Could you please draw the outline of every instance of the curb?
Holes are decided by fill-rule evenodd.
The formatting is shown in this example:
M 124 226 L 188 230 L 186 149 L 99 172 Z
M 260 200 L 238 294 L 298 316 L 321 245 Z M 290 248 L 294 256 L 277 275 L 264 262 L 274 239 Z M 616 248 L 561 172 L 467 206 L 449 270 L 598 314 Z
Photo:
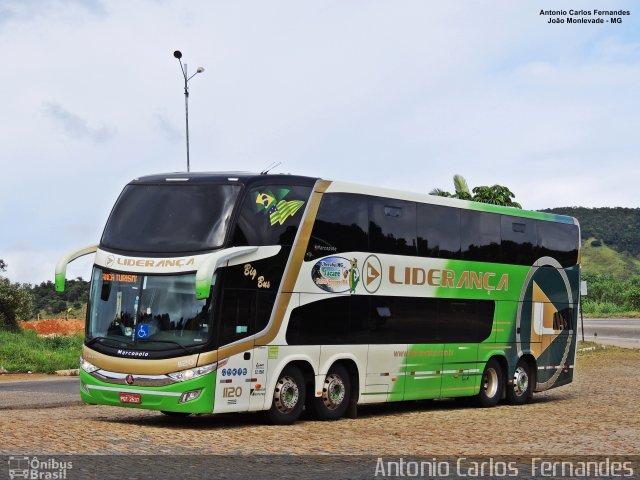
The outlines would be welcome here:
M 56 375 L 61 376 L 79 376 L 79 369 L 70 369 L 68 370 L 59 370 L 55 372 Z

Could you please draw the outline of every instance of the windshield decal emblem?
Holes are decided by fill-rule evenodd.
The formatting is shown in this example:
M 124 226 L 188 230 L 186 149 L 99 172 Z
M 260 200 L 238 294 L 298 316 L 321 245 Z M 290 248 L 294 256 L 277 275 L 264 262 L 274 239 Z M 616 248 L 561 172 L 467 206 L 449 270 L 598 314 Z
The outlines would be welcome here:
M 134 383 L 134 379 L 133 375 L 129 374 L 126 378 L 126 383 L 129 385 L 133 385 Z
M 294 215 L 306 203 L 301 200 L 285 200 L 284 198 L 290 191 L 286 189 L 282 189 L 275 193 L 271 192 L 259 193 L 256 198 L 256 202 L 260 211 L 268 213 L 270 217 L 270 222 L 271 226 L 278 224 L 283 225 L 286 220 Z

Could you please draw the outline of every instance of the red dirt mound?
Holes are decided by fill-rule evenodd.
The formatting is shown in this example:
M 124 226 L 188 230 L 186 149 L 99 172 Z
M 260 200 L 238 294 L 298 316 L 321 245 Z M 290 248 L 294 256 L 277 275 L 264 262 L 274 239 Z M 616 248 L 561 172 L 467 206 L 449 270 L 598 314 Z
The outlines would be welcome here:
M 35 331 L 40 335 L 49 335 L 53 334 L 62 335 L 72 335 L 84 332 L 84 321 L 77 319 L 62 320 L 58 319 L 50 319 L 46 320 L 41 320 L 21 321 L 20 324 L 21 328 Z

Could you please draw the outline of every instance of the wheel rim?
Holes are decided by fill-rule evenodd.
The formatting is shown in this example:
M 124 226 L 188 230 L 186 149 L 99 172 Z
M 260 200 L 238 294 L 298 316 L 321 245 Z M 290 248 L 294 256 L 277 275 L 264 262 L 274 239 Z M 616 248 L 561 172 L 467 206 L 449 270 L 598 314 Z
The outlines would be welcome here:
M 274 393 L 274 401 L 277 409 L 283 413 L 287 413 L 295 408 L 298 403 L 299 397 L 299 388 L 293 377 L 285 376 L 279 380 Z
M 485 369 L 483 376 L 483 389 L 485 394 L 488 398 L 492 398 L 496 395 L 498 388 L 498 376 L 496 370 L 492 368 Z
M 528 375 L 526 371 L 522 366 L 518 366 L 514 374 L 513 381 L 513 388 L 514 392 L 517 396 L 521 396 L 525 394 L 528 390 L 529 382 Z
M 345 398 L 346 388 L 343 379 L 339 376 L 335 374 L 331 374 L 326 377 L 323 392 L 323 402 L 328 409 L 334 410 L 342 404 Z

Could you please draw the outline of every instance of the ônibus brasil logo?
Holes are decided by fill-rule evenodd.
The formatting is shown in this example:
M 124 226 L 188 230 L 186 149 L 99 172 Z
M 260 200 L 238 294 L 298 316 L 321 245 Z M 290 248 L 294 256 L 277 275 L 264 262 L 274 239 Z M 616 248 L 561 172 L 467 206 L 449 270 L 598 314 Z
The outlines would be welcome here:
M 12 480 L 21 478 L 28 479 L 40 479 L 63 480 L 68 478 L 67 474 L 69 470 L 73 468 L 73 461 L 63 461 L 53 458 L 48 458 L 45 460 L 41 460 L 37 457 L 19 456 L 10 456 L 8 461 L 9 469 L 9 478 Z

